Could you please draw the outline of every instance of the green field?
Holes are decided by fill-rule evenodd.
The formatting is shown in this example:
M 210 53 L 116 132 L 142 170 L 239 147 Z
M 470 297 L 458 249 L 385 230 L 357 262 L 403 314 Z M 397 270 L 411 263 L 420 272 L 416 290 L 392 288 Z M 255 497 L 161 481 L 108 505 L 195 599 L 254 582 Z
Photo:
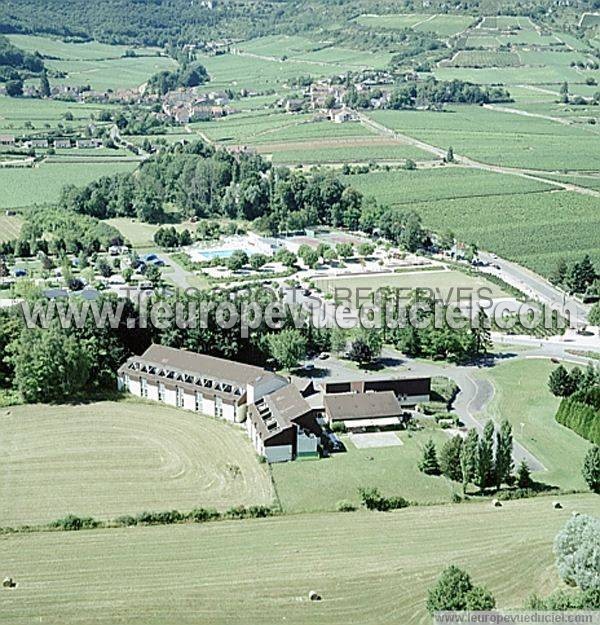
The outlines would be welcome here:
M 73 513 L 106 519 L 126 514 L 175 508 L 188 511 L 197 506 L 212 506 L 222 509 L 241 504 L 271 504 L 273 493 L 265 465 L 260 465 L 244 431 L 217 420 L 181 410 L 132 401 L 52 406 L 39 405 L 13 407 L 10 416 L 2 415 L 2 436 L 0 440 L 0 474 L 2 478 L 2 505 L 0 509 L 0 526 L 45 522 Z M 230 465 L 239 466 L 239 474 L 231 473 Z
M 343 176 L 344 182 L 360 191 L 367 196 L 372 196 L 382 203 L 397 205 L 448 199 L 478 197 L 533 193 L 550 190 L 549 186 L 543 183 L 520 177 L 510 177 L 510 184 L 507 184 L 507 175 L 469 168 L 441 166 L 437 168 L 428 168 L 413 170 L 372 171 L 368 173 Z
M 122 162 L 115 160 L 108 162 L 50 162 L 31 168 L 0 168 L 0 188 L 4 189 L 0 197 L 0 209 L 30 206 L 34 204 L 53 203 L 59 199 L 61 190 L 65 185 L 72 184 L 82 186 L 103 176 L 133 171 L 138 163 L 130 161 Z
M 458 289 L 463 289 L 460 299 L 467 298 L 478 289 L 485 287 L 489 289 L 485 294 L 490 297 L 495 298 L 509 297 L 499 287 L 487 281 L 483 278 L 475 278 L 458 271 L 441 269 L 429 271 L 417 270 L 410 272 L 381 275 L 369 275 L 314 279 L 315 285 L 324 292 L 335 295 L 337 289 L 338 298 L 347 297 L 349 289 L 352 302 L 365 303 L 369 294 L 386 287 L 393 289 L 400 289 L 404 294 L 416 288 L 429 289 L 438 297 L 442 297 L 446 300 L 456 301 L 459 295 Z
M 0 215 L 0 242 L 17 239 L 22 225 L 22 220 L 17 216 L 10 216 Z
M 600 227 L 600 216 L 597 198 L 566 191 L 454 199 L 414 204 L 410 207 L 422 215 L 425 225 L 437 230 L 450 228 L 460 240 L 477 243 L 480 248 L 494 251 L 504 258 L 516 261 L 544 275 L 548 275 L 554 268 L 559 258 L 564 257 L 570 260 L 580 259 L 587 252 L 596 262 L 600 261 L 600 241 L 597 234 Z M 507 178 L 507 185 L 512 184 L 512 178 Z
M 45 100 L 29 98 L 16 99 L 0 95 L 0 133 L 5 134 L 33 134 L 37 131 L 42 133 L 49 128 L 56 128 L 59 123 L 75 128 L 89 125 L 92 116 L 97 117 L 102 110 L 113 110 L 107 105 L 95 105 L 55 100 Z M 33 131 L 24 129 L 26 122 L 30 122 L 33 126 Z M 73 120 L 66 122 L 64 117 L 68 112 L 73 116 Z
M 502 363 L 485 372 L 484 377 L 493 383 L 495 391 L 494 397 L 486 412 L 498 422 L 505 418 L 511 422 L 515 438 L 540 460 L 547 470 L 534 475 L 539 481 L 565 489 L 585 490 L 586 486 L 580 471 L 585 454 L 590 445 L 587 441 L 569 429 L 557 423 L 554 417 L 560 401 L 550 393 L 547 387 L 547 378 L 555 366 L 546 359 L 526 359 L 512 362 Z
M 467 29 L 474 22 L 471 16 L 442 14 L 438 15 L 412 13 L 406 14 L 363 15 L 355 19 L 362 25 L 374 29 L 397 29 L 412 28 L 419 31 L 431 31 L 443 37 L 453 36 Z
M 453 492 L 460 492 L 460 486 L 442 477 L 427 476 L 419 471 L 417 467 L 424 443 L 431 437 L 440 447 L 447 438 L 442 431 L 426 430 L 415 432 L 404 431 L 396 433 L 404 445 L 380 448 L 357 449 L 348 435 L 341 437 L 347 451 L 321 460 L 274 464 L 272 470 L 277 491 L 284 511 L 295 512 L 334 511 L 338 502 L 345 499 L 359 506 L 358 487 L 377 486 L 383 493 L 401 495 L 410 500 L 422 503 L 446 503 L 450 501 Z
M 450 562 L 468 570 L 475 582 L 487 585 L 501 607 L 522 607 L 531 593 L 546 594 L 561 586 L 554 564 L 552 548 L 555 535 L 574 512 L 600 514 L 600 500 L 594 494 L 562 497 L 563 510 L 552 510 L 552 499 L 546 497 L 505 503 L 502 509 L 493 508 L 489 502 L 408 509 L 393 513 L 339 513 L 286 516 L 272 519 L 219 522 L 202 526 L 190 525 L 14 535 L 0 539 L 0 559 L 4 571 L 17 581 L 18 588 L 2 594 L 2 618 L 13 625 L 45 622 L 72 625 L 96 624 L 195 625 L 232 625 L 236 624 L 257 625 L 285 622 L 297 625 L 341 625 L 349 622 L 364 625 L 424 625 L 432 622 L 425 612 L 426 591 Z M 308 601 L 309 590 L 316 590 L 324 599 L 320 602 Z
M 159 50 L 155 48 L 131 48 L 126 46 L 105 44 L 94 41 L 81 43 L 67 42 L 59 39 L 30 35 L 8 34 L 9 40 L 18 47 L 33 53 L 38 52 L 42 55 L 62 60 L 100 60 L 121 58 L 129 50 L 133 49 L 137 55 L 156 55 Z
M 550 120 L 527 117 L 521 115 L 501 112 L 475 106 L 450 106 L 447 112 L 441 113 L 421 111 L 375 111 L 370 114 L 373 119 L 388 127 L 442 148 L 453 147 L 456 154 L 467 156 L 486 163 L 514 167 L 554 170 L 558 169 L 575 170 L 589 170 L 600 169 L 600 153 L 597 149 L 598 135 L 587 128 L 563 125 Z
M 519 54 L 514 52 L 482 50 L 472 50 L 468 51 L 459 51 L 451 60 L 444 64 L 444 66 L 461 67 L 505 67 L 518 66 L 522 64 Z
M 121 233 L 131 244 L 134 248 L 142 249 L 156 246 L 153 239 L 155 232 L 159 229 L 160 225 L 140 222 L 132 218 L 124 218 L 115 218 L 106 220 L 107 223 L 118 229 Z M 178 223 L 173 225 L 178 232 L 187 228 L 192 233 L 195 229 L 195 224 L 188 222 Z

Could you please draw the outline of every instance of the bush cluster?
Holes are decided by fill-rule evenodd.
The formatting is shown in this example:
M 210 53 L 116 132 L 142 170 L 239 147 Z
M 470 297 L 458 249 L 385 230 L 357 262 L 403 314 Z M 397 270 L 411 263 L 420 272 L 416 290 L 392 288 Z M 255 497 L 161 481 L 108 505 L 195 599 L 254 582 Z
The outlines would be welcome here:
M 400 496 L 396 496 L 386 497 L 382 496 L 377 488 L 359 488 L 359 493 L 363 505 L 369 510 L 388 511 L 407 507 L 411 504 L 406 499 Z

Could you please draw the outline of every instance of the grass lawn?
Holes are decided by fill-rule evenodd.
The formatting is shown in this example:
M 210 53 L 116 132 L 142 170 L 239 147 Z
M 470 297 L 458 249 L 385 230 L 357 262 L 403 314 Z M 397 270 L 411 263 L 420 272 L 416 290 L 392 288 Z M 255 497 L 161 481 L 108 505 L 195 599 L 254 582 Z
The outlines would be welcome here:
M 12 407 L 9 416 L 2 415 L 2 436 L 0 440 L 0 474 L 2 478 L 2 505 L 0 509 L 0 526 L 5 526 L 50 521 L 70 513 L 112 519 L 121 514 L 134 514 L 144 510 L 191 509 L 196 506 L 212 506 L 222 509 L 241 504 L 271 504 L 272 488 L 265 466 L 258 463 L 250 443 L 242 430 L 208 417 L 159 405 L 126 400 L 75 405 L 38 405 Z M 241 472 L 234 476 L 229 465 L 237 465 Z
M 0 198 L 0 208 L 4 209 L 30 206 L 34 204 L 52 203 L 58 201 L 62 188 L 67 185 L 83 186 L 103 176 L 133 171 L 137 167 L 138 163 L 130 161 L 122 162 L 115 160 L 108 162 L 79 162 L 74 160 L 72 162 L 43 163 L 37 167 L 29 168 L 22 167 L 16 168 L 0 168 L 0 188 L 5 189 Z
M 431 436 L 439 447 L 448 437 L 440 430 L 425 430 L 416 432 L 401 431 L 395 434 L 403 441 L 403 446 L 359 449 L 354 446 L 347 434 L 341 437 L 348 451 L 318 460 L 308 460 L 271 465 L 277 490 L 283 509 L 287 512 L 335 511 L 338 502 L 345 499 L 359 505 L 358 487 L 377 486 L 384 495 L 401 495 L 410 500 L 425 503 L 449 502 L 453 491 L 460 492 L 461 487 L 442 477 L 427 476 L 419 471 L 417 465 L 424 444 Z
M 547 385 L 548 376 L 555 366 L 546 359 L 526 359 L 497 365 L 483 374 L 494 384 L 495 395 L 486 412 L 498 421 L 507 418 L 512 423 L 515 438 L 537 457 L 548 470 L 534 475 L 540 481 L 566 489 L 587 489 L 586 485 L 580 474 L 584 456 L 590 445 L 587 441 L 569 429 L 557 423 L 554 417 L 560 401 L 549 392 Z
M 9 535 L 0 540 L 0 559 L 4 570 L 18 582 L 17 590 L 2 592 L 2 616 L 10 625 L 28 625 L 39 621 L 65 625 L 112 624 L 180 625 L 261 625 L 284 622 L 296 625 L 341 625 L 349 622 L 364 625 L 423 625 L 432 623 L 425 610 L 426 591 L 450 562 L 468 570 L 477 584 L 485 584 L 495 596 L 500 607 L 521 607 L 532 592 L 545 594 L 562 585 L 556 573 L 552 548 L 554 537 L 574 511 L 599 515 L 600 499 L 592 494 L 562 497 L 563 510 L 554 510 L 548 497 L 504 503 L 503 508 L 493 508 L 489 502 L 408 509 L 390 513 L 339 513 L 283 516 L 278 518 L 191 525 Z M 324 599 L 320 602 L 308 601 L 309 590 L 316 590 Z
M 7 241 L 17 239 L 23 222 L 19 216 L 10 216 L 0 215 L 0 241 Z
M 436 297 L 443 297 L 446 302 L 451 295 L 450 300 L 457 301 L 459 294 L 461 299 L 467 298 L 477 290 L 484 287 L 490 289 L 484 294 L 494 298 L 509 297 L 499 287 L 487 281 L 483 277 L 475 278 L 454 270 L 424 271 L 416 271 L 390 275 L 370 275 L 315 279 L 315 285 L 323 291 L 335 294 L 337 288 L 338 299 L 348 298 L 348 288 L 353 303 L 365 303 L 370 294 L 385 287 L 392 289 L 399 289 L 401 295 L 407 295 L 409 291 L 418 288 L 432 290 Z M 464 289 L 459 293 L 457 289 Z
M 160 227 L 160 225 L 141 222 L 132 218 L 120 217 L 122 218 L 114 218 L 106 220 L 107 223 L 117 228 L 126 239 L 130 242 L 133 247 L 138 249 L 155 248 L 156 245 L 153 239 L 155 233 Z M 189 222 L 172 224 L 178 232 L 187 228 L 190 232 L 194 232 L 196 225 Z

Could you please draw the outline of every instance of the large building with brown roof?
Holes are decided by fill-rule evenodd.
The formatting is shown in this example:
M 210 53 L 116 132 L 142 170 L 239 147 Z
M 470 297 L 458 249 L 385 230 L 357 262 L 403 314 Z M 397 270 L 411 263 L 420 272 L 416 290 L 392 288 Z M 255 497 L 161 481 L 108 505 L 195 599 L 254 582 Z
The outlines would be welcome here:
M 118 370 L 118 387 L 137 396 L 237 423 L 246 422 L 246 429 L 256 451 L 270 462 L 291 460 L 300 455 L 316 455 L 321 431 L 314 412 L 295 386 L 291 385 L 287 379 L 259 367 L 194 352 L 152 344 L 142 355 L 129 358 Z
M 142 355 L 129 358 L 118 370 L 119 388 L 128 390 L 134 395 L 218 417 L 234 422 L 244 421 L 248 404 L 252 404 L 263 396 L 288 384 L 287 379 L 255 366 L 231 361 L 216 357 L 153 344 Z

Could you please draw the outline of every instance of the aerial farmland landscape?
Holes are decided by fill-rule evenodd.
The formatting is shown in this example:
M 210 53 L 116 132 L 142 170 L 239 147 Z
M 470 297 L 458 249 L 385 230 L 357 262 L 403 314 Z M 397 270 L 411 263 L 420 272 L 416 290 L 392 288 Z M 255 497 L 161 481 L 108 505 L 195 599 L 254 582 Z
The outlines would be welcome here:
M 483 0 L 468 2 L 365 0 L 0 0 L 0 624 L 273 625 L 497 623 L 600 623 L 600 5 L 597 0 Z

